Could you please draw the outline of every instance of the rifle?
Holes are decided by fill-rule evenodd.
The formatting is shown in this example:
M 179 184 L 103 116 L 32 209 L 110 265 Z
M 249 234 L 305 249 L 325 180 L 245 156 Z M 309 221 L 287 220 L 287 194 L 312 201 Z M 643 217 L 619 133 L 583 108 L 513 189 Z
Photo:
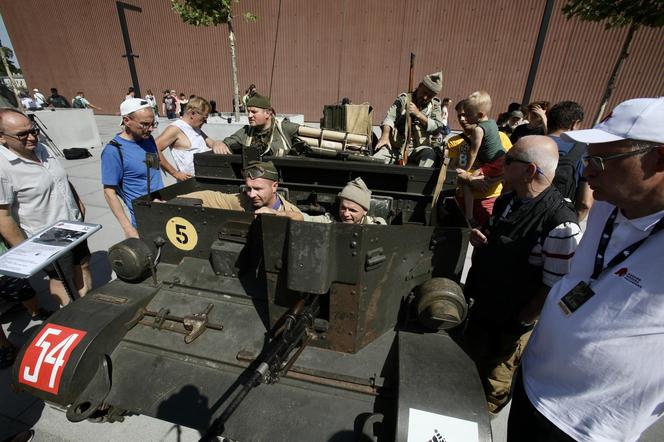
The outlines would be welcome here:
M 210 426 L 206 434 L 202 437 L 200 441 L 216 441 L 218 436 L 223 432 L 225 423 L 244 400 L 250 391 L 262 383 L 271 384 L 279 381 L 280 376 L 285 375 L 302 352 L 310 340 L 312 327 L 319 311 L 318 295 L 309 295 L 296 303 L 275 325 L 268 341 L 263 350 L 254 362 L 250 377 L 223 412 Z M 299 346 L 298 350 L 290 357 L 291 352 Z
M 408 109 L 409 104 L 411 103 L 413 98 L 414 78 L 414 73 L 415 53 L 411 53 L 410 57 L 409 80 L 406 104 L 406 118 L 404 143 L 401 150 L 401 156 L 400 165 L 406 165 L 408 160 L 408 146 L 412 144 L 412 125 L 410 113 Z

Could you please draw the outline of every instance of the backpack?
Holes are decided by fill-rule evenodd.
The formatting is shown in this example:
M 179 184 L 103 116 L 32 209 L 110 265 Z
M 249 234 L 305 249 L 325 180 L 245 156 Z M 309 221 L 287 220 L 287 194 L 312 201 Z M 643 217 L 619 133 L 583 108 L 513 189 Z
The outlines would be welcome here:
M 75 98 L 72 103 L 72 107 L 75 108 L 85 108 L 85 106 L 83 102 L 80 98 Z
M 586 144 L 577 142 L 569 152 L 564 156 L 560 157 L 552 184 L 557 188 L 564 198 L 568 199 L 574 203 L 578 184 L 577 181 L 577 164 L 579 160 L 585 152 L 587 146 Z
M 84 159 L 93 156 L 86 148 L 70 148 L 68 149 L 63 149 L 64 157 L 68 160 L 80 159 Z

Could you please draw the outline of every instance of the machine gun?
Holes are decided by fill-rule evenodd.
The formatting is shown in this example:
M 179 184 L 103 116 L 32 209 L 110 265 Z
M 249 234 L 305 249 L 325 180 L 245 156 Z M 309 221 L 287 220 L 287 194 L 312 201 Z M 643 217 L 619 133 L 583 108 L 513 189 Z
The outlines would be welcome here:
M 276 323 L 270 336 L 263 350 L 253 363 L 249 378 L 220 416 L 211 424 L 206 434 L 201 438 L 201 442 L 216 441 L 218 435 L 224 431 L 224 424 L 243 401 L 249 392 L 262 383 L 272 384 L 279 381 L 280 376 L 285 375 L 302 352 L 312 337 L 314 322 L 320 310 L 318 299 L 318 295 L 310 295 L 301 299 Z M 291 356 L 292 351 L 299 346 L 298 350 Z

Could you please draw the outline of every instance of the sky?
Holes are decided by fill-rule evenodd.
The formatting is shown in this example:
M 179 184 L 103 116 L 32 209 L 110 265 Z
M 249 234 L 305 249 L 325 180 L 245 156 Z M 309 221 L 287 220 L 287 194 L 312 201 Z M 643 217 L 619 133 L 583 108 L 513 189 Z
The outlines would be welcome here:
M 2 46 L 8 47 L 13 50 L 13 47 L 10 40 L 3 20 L 1 14 L 0 16 L 0 40 L 2 44 Z M 16 55 L 13 60 L 14 60 L 14 64 L 19 67 L 21 67 L 20 66 L 17 60 L 17 59 Z

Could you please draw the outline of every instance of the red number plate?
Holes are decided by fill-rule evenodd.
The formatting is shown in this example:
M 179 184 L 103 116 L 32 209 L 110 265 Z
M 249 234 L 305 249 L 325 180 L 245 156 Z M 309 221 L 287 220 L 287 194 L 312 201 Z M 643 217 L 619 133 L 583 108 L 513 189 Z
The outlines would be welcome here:
M 54 324 L 47 324 L 28 346 L 21 362 L 19 374 L 19 382 L 50 393 L 57 395 L 63 370 L 66 365 L 72 351 L 85 336 L 86 332 Z

